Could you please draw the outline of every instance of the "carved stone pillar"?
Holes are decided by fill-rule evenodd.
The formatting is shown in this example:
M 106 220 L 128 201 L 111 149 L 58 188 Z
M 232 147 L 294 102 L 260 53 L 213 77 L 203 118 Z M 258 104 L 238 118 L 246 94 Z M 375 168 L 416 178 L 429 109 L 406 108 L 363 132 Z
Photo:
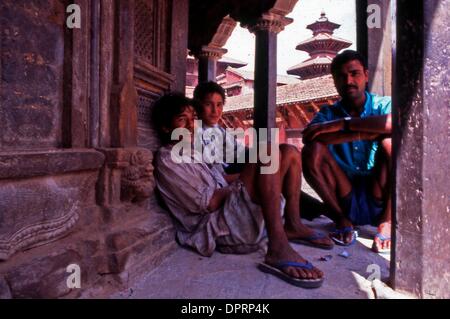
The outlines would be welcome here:
M 255 34 L 256 38 L 255 52 L 256 50 L 255 61 L 254 101 L 254 128 L 276 128 L 276 89 L 277 83 L 276 79 L 277 75 L 277 34 L 283 30 L 285 26 L 293 22 L 293 19 L 271 11 L 267 13 L 263 14 L 260 18 L 247 26 L 250 31 Z
M 394 207 L 396 208 L 394 233 L 395 251 L 391 265 L 395 269 L 394 285 L 397 290 L 409 292 L 423 298 L 450 298 L 450 244 L 448 240 L 450 233 L 450 206 L 448 173 L 450 169 L 448 157 L 448 116 L 450 91 L 448 86 L 449 78 L 447 67 L 450 63 L 448 52 L 449 26 L 450 15 L 448 8 L 450 1 L 414 1 L 398 0 L 396 4 L 396 40 L 394 66 L 393 114 L 394 134 L 395 184 Z

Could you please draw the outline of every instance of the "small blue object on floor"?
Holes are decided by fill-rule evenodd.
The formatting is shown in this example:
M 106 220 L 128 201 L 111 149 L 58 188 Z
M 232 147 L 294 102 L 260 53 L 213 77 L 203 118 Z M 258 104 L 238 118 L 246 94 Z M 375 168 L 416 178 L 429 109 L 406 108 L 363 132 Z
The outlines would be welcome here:
M 351 255 L 350 253 L 345 250 L 338 255 L 345 258 L 349 258 Z

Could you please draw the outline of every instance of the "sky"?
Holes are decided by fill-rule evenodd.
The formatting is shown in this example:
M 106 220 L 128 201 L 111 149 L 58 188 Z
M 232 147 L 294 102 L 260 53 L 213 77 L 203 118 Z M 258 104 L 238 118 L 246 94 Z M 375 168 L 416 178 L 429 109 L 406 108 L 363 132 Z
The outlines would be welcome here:
M 349 49 L 356 49 L 356 31 L 355 0 L 299 0 L 291 13 L 286 16 L 295 19 L 290 25 L 286 26 L 285 30 L 278 34 L 277 61 L 278 74 L 286 74 L 287 69 L 303 61 L 309 57 L 307 52 L 295 50 L 297 44 L 311 37 L 313 33 L 305 27 L 318 19 L 322 10 L 324 10 L 329 20 L 342 25 L 334 33 L 335 36 L 349 40 L 354 43 Z M 242 69 L 249 70 L 254 70 L 254 49 L 255 37 L 246 29 L 241 28 L 238 24 L 224 47 L 228 50 L 226 56 L 249 63 Z

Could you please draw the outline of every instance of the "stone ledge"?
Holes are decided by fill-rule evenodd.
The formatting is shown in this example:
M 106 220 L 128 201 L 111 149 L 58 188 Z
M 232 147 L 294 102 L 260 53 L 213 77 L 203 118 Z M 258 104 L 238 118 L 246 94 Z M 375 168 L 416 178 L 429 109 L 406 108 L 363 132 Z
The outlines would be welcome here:
M 105 156 L 100 152 L 90 149 L 70 149 L 68 150 L 54 150 L 34 152 L 6 152 L 0 153 L 0 179 L 12 179 L 51 175 L 62 174 L 72 172 L 90 170 L 95 170 L 101 168 L 105 160 Z

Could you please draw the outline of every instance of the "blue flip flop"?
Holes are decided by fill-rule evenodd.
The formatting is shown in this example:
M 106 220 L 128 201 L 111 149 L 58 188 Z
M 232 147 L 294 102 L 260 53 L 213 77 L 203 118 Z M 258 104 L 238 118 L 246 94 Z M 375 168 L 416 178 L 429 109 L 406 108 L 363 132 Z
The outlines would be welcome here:
M 313 241 L 329 237 L 328 235 L 315 231 L 313 235 L 307 237 L 301 238 L 289 239 L 289 241 L 297 244 L 301 244 L 307 246 L 318 248 L 322 249 L 329 250 L 333 249 L 334 245 L 332 242 L 330 245 L 318 243 L 314 243 Z
M 358 236 L 358 235 L 357 231 L 352 228 L 354 227 L 345 227 L 341 229 L 336 229 L 330 233 L 330 236 L 333 241 L 338 245 L 343 246 L 350 246 L 354 244 L 355 243 Z M 348 233 L 351 232 L 352 234 L 352 239 L 350 242 L 346 243 L 343 241 L 335 237 L 337 235 Z
M 258 267 L 262 272 L 274 275 L 283 280 L 295 286 L 308 289 L 319 288 L 323 284 L 324 278 L 314 279 L 309 279 L 299 278 L 293 277 L 282 271 L 287 267 L 292 267 L 309 270 L 311 270 L 315 267 L 309 262 L 301 263 L 287 261 L 285 262 L 280 262 L 274 265 L 270 265 L 266 263 L 262 263 L 258 264 Z
M 391 250 L 392 249 L 383 249 L 379 250 L 375 244 L 375 240 L 373 241 L 372 250 L 376 253 L 385 254 L 389 254 Z M 380 233 L 378 233 L 374 236 L 378 238 L 383 242 L 389 240 L 391 240 L 391 237 L 389 237 L 385 236 Z

